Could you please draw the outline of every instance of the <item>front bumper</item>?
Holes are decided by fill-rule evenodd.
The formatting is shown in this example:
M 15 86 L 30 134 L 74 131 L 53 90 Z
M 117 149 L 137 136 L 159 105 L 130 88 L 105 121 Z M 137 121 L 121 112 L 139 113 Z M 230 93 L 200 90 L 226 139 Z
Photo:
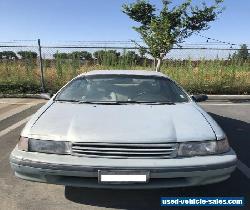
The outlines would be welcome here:
M 185 158 L 165 159 L 122 159 L 94 158 L 80 157 L 68 155 L 60 155 L 18 151 L 16 147 L 12 152 L 10 158 L 11 167 L 15 171 L 15 175 L 20 178 L 27 180 L 41 182 L 71 186 L 85 187 L 106 188 L 126 188 L 130 189 L 149 188 L 158 188 L 179 187 L 210 184 L 226 180 L 235 169 L 237 158 L 233 150 L 223 154 L 210 156 L 201 156 Z M 98 170 L 145 170 L 150 172 L 150 179 L 148 183 L 130 184 L 102 184 L 98 183 Z

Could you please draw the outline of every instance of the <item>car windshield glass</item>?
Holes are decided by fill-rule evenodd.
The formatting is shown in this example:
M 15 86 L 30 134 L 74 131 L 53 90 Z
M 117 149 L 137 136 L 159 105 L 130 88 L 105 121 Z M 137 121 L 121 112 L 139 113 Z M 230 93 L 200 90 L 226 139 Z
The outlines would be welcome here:
M 170 102 L 173 103 L 184 102 L 188 102 L 188 98 L 184 91 L 172 81 L 164 77 L 150 76 L 122 75 L 92 75 L 90 76 L 80 77 L 72 81 L 60 92 L 56 98 L 57 101 L 82 102 L 103 102 L 108 103 L 108 102 L 131 103 L 148 103 Z

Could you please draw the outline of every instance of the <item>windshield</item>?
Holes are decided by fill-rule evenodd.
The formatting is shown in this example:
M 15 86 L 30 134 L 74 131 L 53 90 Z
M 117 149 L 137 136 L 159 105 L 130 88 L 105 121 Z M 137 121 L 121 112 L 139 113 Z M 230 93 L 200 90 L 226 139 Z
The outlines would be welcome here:
M 92 75 L 78 78 L 69 83 L 59 94 L 56 98 L 56 100 L 61 101 L 67 101 L 90 102 L 124 102 L 129 103 L 136 102 L 151 102 L 149 103 L 170 102 L 174 103 L 181 102 L 188 102 L 188 97 L 175 83 L 168 79 L 163 77 L 149 76 L 123 75 Z

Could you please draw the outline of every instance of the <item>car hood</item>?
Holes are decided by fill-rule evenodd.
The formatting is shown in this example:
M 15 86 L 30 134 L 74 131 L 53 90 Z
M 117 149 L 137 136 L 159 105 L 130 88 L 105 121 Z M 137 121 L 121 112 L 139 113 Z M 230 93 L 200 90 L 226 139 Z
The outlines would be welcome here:
M 75 142 L 107 142 L 130 143 L 153 143 L 176 142 L 193 141 L 212 140 L 216 139 L 215 133 L 206 119 L 196 107 L 193 103 L 188 103 L 172 105 L 144 105 L 140 104 L 120 105 L 104 105 L 80 104 L 55 102 L 51 104 L 49 108 L 39 116 L 29 128 L 28 137 L 49 140 L 61 140 Z

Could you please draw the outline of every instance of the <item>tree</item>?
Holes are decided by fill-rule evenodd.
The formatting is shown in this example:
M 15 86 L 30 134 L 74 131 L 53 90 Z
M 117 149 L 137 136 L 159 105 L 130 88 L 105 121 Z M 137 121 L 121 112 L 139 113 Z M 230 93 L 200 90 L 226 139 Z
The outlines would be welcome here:
M 99 51 L 95 51 L 93 54 L 94 57 L 98 60 L 102 57 L 103 57 L 106 52 L 103 50 L 97 50 Z
M 140 56 L 134 51 L 127 51 L 122 57 L 123 59 L 127 61 L 127 63 L 131 63 L 129 64 L 133 63 L 138 64 L 140 61 Z
M 92 60 L 92 54 L 90 52 L 84 51 L 74 51 L 76 52 L 72 52 L 70 55 L 71 58 L 75 59 L 79 59 Z
M 21 56 L 21 59 L 36 59 L 37 57 L 37 53 L 36 52 L 28 51 L 19 51 L 17 54 Z
M 141 58 L 144 58 L 146 53 L 147 53 L 147 49 L 144 47 L 140 47 L 139 50 L 139 54 Z
M 69 58 L 69 54 L 67 53 L 60 53 L 56 52 L 58 53 L 53 54 L 53 57 L 56 59 L 68 59 Z
M 0 59 L 6 59 L 10 60 L 13 59 L 17 59 L 17 56 L 15 52 L 11 51 L 4 51 L 0 52 Z
M 97 60 L 99 64 L 103 64 L 110 65 L 117 63 L 120 56 L 120 53 L 115 50 L 107 50 L 109 51 L 102 50 L 98 50 L 100 51 L 95 51 L 93 54 L 94 56 Z
M 223 9 L 220 8 L 220 4 L 224 1 L 222 0 L 215 0 L 214 4 L 208 7 L 205 2 L 200 6 L 192 6 L 192 0 L 187 0 L 183 3 L 177 6 L 172 6 L 171 1 L 169 0 L 162 0 L 163 7 L 159 13 L 156 12 L 156 6 L 151 4 L 145 0 L 138 0 L 134 3 L 130 4 L 124 4 L 122 11 L 126 14 L 133 20 L 141 24 L 137 27 L 133 27 L 140 35 L 143 40 L 148 48 L 147 53 L 151 55 L 155 59 L 157 59 L 156 71 L 159 71 L 161 63 L 166 54 L 172 49 L 174 45 L 182 42 L 193 34 L 209 28 L 209 22 L 214 21 Z M 143 47 L 136 43 L 141 49 Z
M 244 45 L 241 45 L 239 50 L 232 55 L 232 59 L 235 59 L 245 61 L 250 58 L 250 54 L 249 54 L 247 45 L 246 44 L 242 44 Z

